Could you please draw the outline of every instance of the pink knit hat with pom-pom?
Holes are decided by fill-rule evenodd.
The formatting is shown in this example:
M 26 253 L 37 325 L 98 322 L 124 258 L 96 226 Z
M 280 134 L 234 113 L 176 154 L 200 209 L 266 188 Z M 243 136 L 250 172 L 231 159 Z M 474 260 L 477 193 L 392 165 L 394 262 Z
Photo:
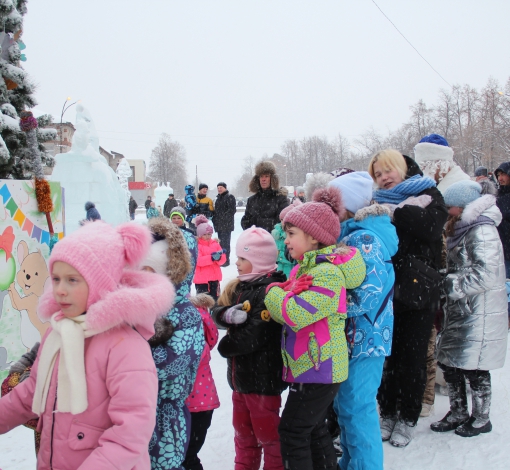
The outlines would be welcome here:
M 313 237 L 320 243 L 328 246 L 336 244 L 337 240 L 340 235 L 340 220 L 345 216 L 345 209 L 343 205 L 341 193 L 337 188 L 333 187 L 319 188 L 313 193 L 312 202 L 308 202 L 292 209 L 285 215 L 283 222 L 292 224 Z
M 146 340 L 154 334 L 154 323 L 157 318 L 167 313 L 172 306 L 175 296 L 175 289 L 168 279 L 161 275 L 127 268 L 128 266 L 135 267 L 144 259 L 151 245 L 152 235 L 148 228 L 139 224 L 127 223 L 114 227 L 102 221 L 96 221 L 85 225 L 60 241 L 55 245 L 49 260 L 49 269 L 51 274 L 55 262 L 60 261 L 69 264 L 83 276 L 89 288 L 89 293 L 87 301 L 86 327 L 98 331 L 104 331 L 124 323 L 133 326 Z M 37 313 L 42 320 L 48 320 L 56 313 L 60 311 L 60 306 L 54 298 L 50 283 L 39 300 Z
M 209 223 L 209 221 L 204 215 L 200 214 L 195 219 L 194 223 L 196 227 L 197 235 L 199 237 L 200 237 L 207 234 L 213 234 L 213 228 Z
M 291 204 L 284 208 L 280 213 L 279 217 L 281 221 L 282 221 L 289 212 L 291 210 L 297 207 L 302 205 L 303 203 L 300 199 L 296 197 Z
M 89 295 L 87 303 L 87 308 L 92 304 L 103 298 L 106 293 L 116 290 L 126 265 L 135 266 L 143 260 L 150 247 L 152 238 L 150 232 L 146 227 L 136 224 L 128 223 L 120 225 L 116 228 L 102 221 L 97 221 L 93 223 L 87 223 L 77 231 L 61 240 L 55 245 L 49 260 L 49 271 L 52 272 L 53 264 L 57 261 L 62 261 L 72 266 L 83 276 L 89 287 Z

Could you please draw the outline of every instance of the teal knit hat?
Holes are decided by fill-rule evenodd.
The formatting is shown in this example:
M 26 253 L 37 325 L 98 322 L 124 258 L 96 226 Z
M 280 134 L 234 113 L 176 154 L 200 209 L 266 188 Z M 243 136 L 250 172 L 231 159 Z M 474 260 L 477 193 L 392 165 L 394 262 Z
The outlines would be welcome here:
M 443 195 L 445 202 L 447 206 L 459 207 L 463 208 L 473 201 L 477 199 L 481 196 L 482 187 L 476 182 L 469 180 L 464 180 L 456 183 L 447 188 Z

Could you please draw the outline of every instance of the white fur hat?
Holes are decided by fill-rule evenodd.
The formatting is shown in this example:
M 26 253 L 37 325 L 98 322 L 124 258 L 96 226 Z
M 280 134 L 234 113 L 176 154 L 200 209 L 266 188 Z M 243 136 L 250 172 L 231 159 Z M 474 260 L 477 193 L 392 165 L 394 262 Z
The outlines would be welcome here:
M 415 161 L 419 164 L 423 162 L 440 160 L 453 162 L 453 149 L 448 144 L 447 140 L 443 137 L 437 134 L 431 134 L 422 138 L 418 144 L 414 147 Z

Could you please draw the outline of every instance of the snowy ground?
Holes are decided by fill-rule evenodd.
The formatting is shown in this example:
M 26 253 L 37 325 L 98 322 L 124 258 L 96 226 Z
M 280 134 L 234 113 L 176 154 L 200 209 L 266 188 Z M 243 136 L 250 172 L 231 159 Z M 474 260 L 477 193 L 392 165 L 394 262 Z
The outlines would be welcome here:
M 384 466 L 386 470 L 461 470 L 481 469 L 500 470 L 510 468 L 509 456 L 506 450 L 510 432 L 510 365 L 508 361 L 504 368 L 492 372 L 493 395 L 491 413 L 493 428 L 491 433 L 473 438 L 462 438 L 452 433 L 442 434 L 433 433 L 429 428 L 430 423 L 443 417 L 448 409 L 448 398 L 436 394 L 435 414 L 429 418 L 420 419 L 415 438 L 407 448 L 401 449 L 394 448 L 388 443 L 384 444 Z M 214 349 L 211 364 L 221 403 L 220 408 L 215 411 L 205 444 L 200 454 L 205 470 L 233 469 L 234 454 L 232 419 L 231 391 L 226 380 L 226 362 Z M 19 427 L 9 433 L 0 437 L 0 470 L 33 470 L 37 466 L 33 448 L 33 432 L 23 427 Z M 236 229 L 232 238 L 232 261 L 235 262 L 235 242 L 240 232 L 240 219 L 243 213 L 239 211 L 236 215 Z M 234 264 L 223 270 L 224 283 L 236 276 L 236 268 Z M 137 221 L 143 222 L 143 215 L 137 215 Z

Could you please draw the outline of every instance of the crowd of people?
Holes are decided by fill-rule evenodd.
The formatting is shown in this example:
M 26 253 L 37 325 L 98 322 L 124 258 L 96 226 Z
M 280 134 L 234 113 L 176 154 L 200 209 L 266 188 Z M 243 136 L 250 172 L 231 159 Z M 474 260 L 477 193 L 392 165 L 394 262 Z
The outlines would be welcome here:
M 218 344 L 218 353 L 227 360 L 227 381 L 231 388 L 236 470 L 264 470 L 355 469 L 383 469 L 383 441 L 401 449 L 411 444 L 419 417 L 429 415 L 434 403 L 434 387 L 442 372 L 450 402 L 448 414 L 430 425 L 431 432 L 451 432 L 467 438 L 490 432 L 491 371 L 504 366 L 510 313 L 505 282 L 510 272 L 510 161 L 495 169 L 496 186 L 486 168 L 479 167 L 472 179 L 453 161 L 453 151 L 443 137 L 432 133 L 416 144 L 413 159 L 391 148 L 376 152 L 365 171 L 340 170 L 313 175 L 290 202 L 280 188 L 275 166 L 270 162 L 259 162 L 249 188 L 252 193 L 241 221 L 243 231 L 235 245 L 237 276 L 221 290 L 222 268 L 229 265 L 236 201 L 221 181 L 215 203 L 207 195 L 208 185 L 200 184 L 196 197 L 189 184 L 185 209 L 170 194 L 161 214 L 148 199 L 146 225 L 130 223 L 114 228 L 101 221 L 87 224 L 55 245 L 49 261 L 53 290 L 44 293 L 39 305 L 40 317 L 51 324 L 38 349 L 18 363 L 11 374 L 25 374 L 7 387 L 0 403 L 0 434 L 29 421 L 37 434 L 38 468 L 204 469 L 198 455 L 207 437 L 214 410 L 220 406 L 214 379 L 208 362 L 219 337 L 218 328 L 226 331 Z M 282 411 L 281 393 L 288 388 L 289 394 Z M 467 382 L 471 390 L 471 412 L 467 401 Z M 338 433 L 339 449 L 332 444 Z M 193 282 L 197 295 L 190 295 Z

